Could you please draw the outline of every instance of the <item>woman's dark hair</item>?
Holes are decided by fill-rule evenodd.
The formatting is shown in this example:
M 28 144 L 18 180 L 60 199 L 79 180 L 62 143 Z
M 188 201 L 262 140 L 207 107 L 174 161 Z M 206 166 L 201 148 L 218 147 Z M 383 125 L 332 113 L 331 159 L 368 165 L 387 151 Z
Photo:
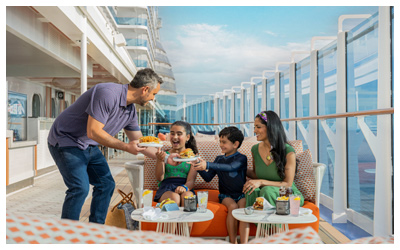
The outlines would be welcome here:
M 198 153 L 197 144 L 196 146 L 196 141 L 192 132 L 191 125 L 188 123 L 184 121 L 175 121 L 171 126 L 171 127 L 175 125 L 178 126 L 182 126 L 185 130 L 186 134 L 189 134 L 190 136 L 189 140 L 186 142 L 185 147 L 187 148 L 191 148 L 195 155 L 196 154 Z
M 276 164 L 278 170 L 278 174 L 283 180 L 285 177 L 286 153 L 287 137 L 281 121 L 278 115 L 273 111 L 263 111 L 256 116 L 256 118 L 259 118 L 262 124 L 266 125 L 267 129 L 267 136 L 270 143 L 272 147 L 271 154 Z

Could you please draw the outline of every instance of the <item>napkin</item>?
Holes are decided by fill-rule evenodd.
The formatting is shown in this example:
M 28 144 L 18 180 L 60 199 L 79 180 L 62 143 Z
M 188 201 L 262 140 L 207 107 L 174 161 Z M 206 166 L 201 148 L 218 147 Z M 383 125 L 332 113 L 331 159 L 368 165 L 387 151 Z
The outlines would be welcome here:
M 164 213 L 161 213 L 161 209 L 160 208 L 146 207 L 144 208 L 143 209 L 144 213 L 143 211 L 142 215 L 145 220 L 155 220 L 164 219 L 168 219 L 168 215 Z

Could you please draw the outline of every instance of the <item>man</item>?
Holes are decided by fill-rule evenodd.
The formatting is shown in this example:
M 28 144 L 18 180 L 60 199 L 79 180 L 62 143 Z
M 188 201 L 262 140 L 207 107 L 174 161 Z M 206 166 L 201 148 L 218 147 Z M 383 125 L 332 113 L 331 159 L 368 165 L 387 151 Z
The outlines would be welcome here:
M 160 85 L 163 81 L 153 70 L 147 69 L 139 70 L 130 84 L 123 85 L 114 83 L 102 83 L 96 85 L 84 93 L 70 106 L 57 117 L 52 126 L 48 138 L 48 146 L 51 154 L 60 171 L 67 188 L 66 195 L 63 206 L 61 218 L 79 220 L 81 210 L 89 191 L 89 184 L 93 185 L 93 196 L 90 211 L 89 221 L 104 224 L 110 200 L 114 190 L 115 183 L 106 160 L 97 146 L 99 144 L 131 153 L 136 155 L 140 152 L 155 159 L 156 148 L 144 148 L 138 147 L 138 140 L 142 135 L 138 123 L 138 119 L 134 103 L 144 106 L 150 101 L 152 101 L 160 89 Z M 129 144 L 112 137 L 122 129 L 123 129 L 130 140 Z M 165 160 L 174 165 L 172 158 L 177 155 L 171 156 Z

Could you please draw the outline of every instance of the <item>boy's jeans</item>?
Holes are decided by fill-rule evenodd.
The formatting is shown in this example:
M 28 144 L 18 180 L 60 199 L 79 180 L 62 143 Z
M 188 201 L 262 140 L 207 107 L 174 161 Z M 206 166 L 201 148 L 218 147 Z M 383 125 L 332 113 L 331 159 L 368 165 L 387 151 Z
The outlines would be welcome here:
M 94 185 L 93 190 L 89 221 L 92 222 L 104 224 L 108 209 L 109 203 L 115 187 L 115 183 L 106 160 L 97 146 L 89 146 L 86 150 L 82 150 L 77 147 L 61 147 L 48 144 L 49 150 L 63 178 L 64 182 L 68 189 L 66 195 L 63 206 L 61 218 L 79 220 L 81 210 L 89 191 L 89 184 Z

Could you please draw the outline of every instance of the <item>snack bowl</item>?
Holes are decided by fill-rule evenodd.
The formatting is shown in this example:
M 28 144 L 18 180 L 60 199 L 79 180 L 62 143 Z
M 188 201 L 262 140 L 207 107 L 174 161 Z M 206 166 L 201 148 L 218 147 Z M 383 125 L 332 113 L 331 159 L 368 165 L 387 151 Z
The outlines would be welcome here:
M 254 208 L 251 206 L 247 206 L 249 207 L 244 208 L 244 211 L 246 215 L 250 215 L 254 213 Z

